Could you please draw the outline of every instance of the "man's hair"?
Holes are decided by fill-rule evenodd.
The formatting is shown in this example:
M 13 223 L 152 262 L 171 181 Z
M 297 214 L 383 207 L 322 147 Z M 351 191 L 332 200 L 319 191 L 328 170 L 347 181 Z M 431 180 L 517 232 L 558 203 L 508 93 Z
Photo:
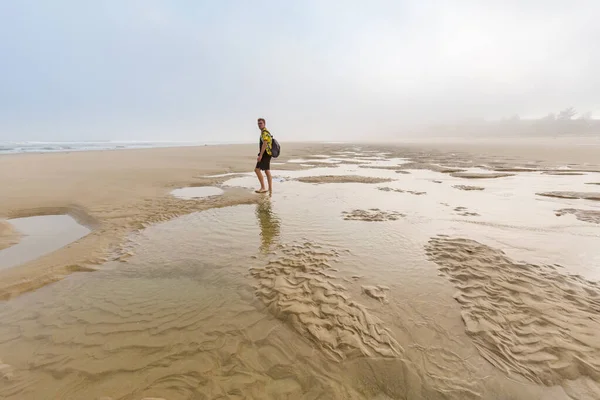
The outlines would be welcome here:
M 258 122 L 262 122 L 266 124 L 266 122 L 264 118 L 258 118 Z

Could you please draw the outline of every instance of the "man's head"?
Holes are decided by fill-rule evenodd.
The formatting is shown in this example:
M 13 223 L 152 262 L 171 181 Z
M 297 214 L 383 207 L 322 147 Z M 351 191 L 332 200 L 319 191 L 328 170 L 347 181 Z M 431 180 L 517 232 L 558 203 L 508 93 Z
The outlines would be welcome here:
M 261 130 L 265 128 L 266 124 L 265 119 L 263 118 L 259 118 L 258 121 L 258 126 L 260 130 L 261 128 Z

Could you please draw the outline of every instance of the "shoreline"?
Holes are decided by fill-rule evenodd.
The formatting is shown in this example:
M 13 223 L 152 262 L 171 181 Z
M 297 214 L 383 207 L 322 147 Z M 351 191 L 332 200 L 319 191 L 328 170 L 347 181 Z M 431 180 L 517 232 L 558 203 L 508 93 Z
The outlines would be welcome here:
M 30 154 L 63 153 L 102 151 L 125 150 L 154 149 L 169 148 L 196 147 L 227 145 L 241 145 L 248 144 L 251 142 L 219 142 L 221 143 L 195 142 L 141 141 L 129 141 L 121 142 L 117 141 L 81 142 L 74 141 L 26 142 L 20 142 L 0 141 L 0 156 L 7 155 Z
M 0 218 L 4 219 L 55 214 L 68 214 L 93 231 L 88 235 L 56 251 L 24 264 L 0 272 L 0 299 L 5 300 L 61 279 L 73 272 L 94 270 L 94 266 L 110 261 L 123 261 L 128 257 L 127 236 L 152 224 L 163 222 L 187 214 L 208 209 L 255 203 L 261 198 L 250 190 L 228 188 L 222 196 L 193 200 L 179 199 L 169 194 L 171 190 L 182 187 L 216 185 L 232 177 L 228 176 L 207 177 L 212 175 L 253 172 L 258 144 L 237 144 L 233 145 L 193 146 L 63 152 L 7 154 L 0 156 L 0 185 L 4 195 L 0 199 Z M 548 163 L 598 163 L 597 149 L 585 147 L 567 148 L 563 145 L 541 149 L 540 144 L 521 145 L 513 143 L 496 144 L 476 143 L 412 143 L 404 141 L 392 143 L 326 143 L 322 142 L 284 143 L 283 155 L 276 162 L 282 163 L 295 158 L 302 158 L 358 147 L 390 153 L 395 157 L 420 158 L 432 152 L 443 155 L 449 160 L 456 158 L 449 153 L 459 151 L 461 156 L 477 162 L 490 157 L 506 157 L 505 162 L 514 163 L 543 160 Z M 274 166 L 274 170 L 299 170 L 306 167 L 293 163 Z M 0 232 L 0 247 L 9 241 L 9 227 Z M 600 166 L 591 168 L 600 171 Z
M 20 239 L 22 236 L 14 227 L 10 222 L 4 220 L 0 220 L 0 250 L 3 250 L 18 243 L 19 243 Z

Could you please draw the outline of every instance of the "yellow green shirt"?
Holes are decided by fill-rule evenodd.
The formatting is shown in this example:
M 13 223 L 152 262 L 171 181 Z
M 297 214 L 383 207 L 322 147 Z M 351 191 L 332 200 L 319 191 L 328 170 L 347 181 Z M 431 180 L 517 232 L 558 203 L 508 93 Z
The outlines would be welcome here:
M 271 156 L 272 154 L 272 137 L 269 131 L 265 128 L 263 128 L 261 132 L 260 140 L 259 145 L 259 152 L 261 148 L 262 149 L 263 142 L 267 143 L 265 152 L 269 155 Z

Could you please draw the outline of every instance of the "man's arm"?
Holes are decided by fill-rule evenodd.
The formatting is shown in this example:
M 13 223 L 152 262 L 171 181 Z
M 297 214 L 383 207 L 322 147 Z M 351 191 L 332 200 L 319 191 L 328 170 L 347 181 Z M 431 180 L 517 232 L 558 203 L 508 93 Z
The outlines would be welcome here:
M 264 140 L 261 148 L 260 153 L 257 159 L 259 161 L 261 160 L 263 155 L 266 150 L 267 144 Z

